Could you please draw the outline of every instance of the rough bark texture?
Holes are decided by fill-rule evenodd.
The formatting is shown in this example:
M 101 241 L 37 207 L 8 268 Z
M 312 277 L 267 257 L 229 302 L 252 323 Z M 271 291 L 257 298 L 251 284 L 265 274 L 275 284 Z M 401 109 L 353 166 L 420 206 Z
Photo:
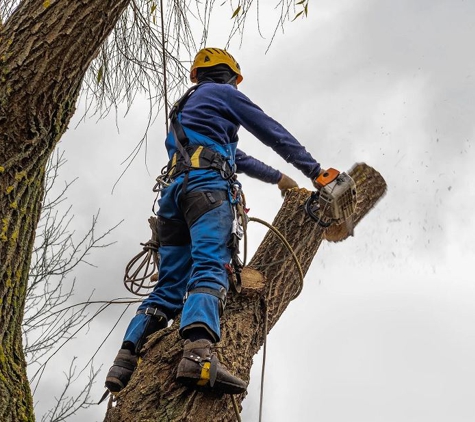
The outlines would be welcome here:
M 23 0 L 10 18 L 0 28 L 0 420 L 5 422 L 34 421 L 31 395 L 25 369 L 25 361 L 22 350 L 21 327 L 31 252 L 42 200 L 45 165 L 56 144 L 64 132 L 73 113 L 84 73 L 130 0 L 79 0 L 68 2 L 63 1 Z
M 222 319 L 221 361 L 235 374 L 248 381 L 253 357 L 263 344 L 266 334 L 278 320 L 290 302 L 301 291 L 301 283 L 297 266 L 287 249 L 273 232 L 269 231 L 243 274 L 243 292 L 239 295 L 230 297 Z M 154 421 L 166 422 L 193 421 L 236 421 L 237 417 L 230 397 L 199 393 L 181 386 L 175 382 L 176 368 L 181 356 L 182 344 L 177 332 L 178 323 L 176 320 L 171 327 L 151 336 L 144 349 L 144 356 L 127 388 L 118 395 L 115 407 L 108 409 L 105 422 Z M 285 237 L 296 254 L 305 275 L 325 235 L 324 230 L 306 215 L 303 206 L 310 193 L 304 189 L 296 189 L 288 192 L 282 207 L 272 223 Z M 348 172 L 356 181 L 358 192 L 358 204 L 354 220 L 356 224 L 365 216 L 386 191 L 386 183 L 379 173 L 364 164 L 359 164 Z M 332 236 L 332 240 L 343 240 L 347 235 L 340 226 Z M 246 394 L 235 396 L 239 407 Z M 266 324 L 266 311 L 269 319 Z

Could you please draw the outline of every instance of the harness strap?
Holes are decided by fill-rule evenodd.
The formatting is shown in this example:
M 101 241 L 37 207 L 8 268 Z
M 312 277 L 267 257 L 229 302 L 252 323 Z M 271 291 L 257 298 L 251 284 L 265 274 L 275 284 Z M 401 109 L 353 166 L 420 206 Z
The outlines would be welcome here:
M 226 290 L 223 286 L 218 290 L 210 288 L 204 287 L 198 287 L 189 291 L 185 294 L 184 301 L 185 302 L 190 295 L 200 293 L 208 294 L 217 297 L 219 300 L 219 312 L 220 316 L 221 316 L 226 304 L 226 298 L 227 294 Z
M 136 315 L 140 314 L 144 314 L 150 316 L 152 316 L 160 320 L 162 319 L 166 321 L 168 321 L 167 315 L 157 308 L 153 307 L 147 307 L 146 309 L 138 310 L 136 313 Z
M 188 89 L 185 93 L 175 104 L 170 112 L 169 116 L 171 123 L 171 128 L 175 141 L 177 149 L 183 158 L 186 165 L 191 167 L 191 160 L 189 155 L 185 148 L 185 147 L 189 145 L 189 140 L 186 135 L 182 126 L 178 119 L 178 115 L 191 94 L 198 88 L 199 84 L 197 84 Z M 188 174 L 189 168 L 184 168 L 185 176 L 183 183 L 183 192 L 186 192 L 187 188 L 188 180 Z
M 190 163 L 191 165 L 191 160 L 188 153 L 183 145 L 188 145 L 189 141 L 184 132 L 182 125 L 179 123 L 177 118 L 171 118 L 171 128 L 176 142 L 175 143 L 178 150 L 186 163 Z
M 167 166 L 167 172 L 170 177 L 176 177 L 181 174 L 194 169 L 210 169 L 219 171 L 224 179 L 227 180 L 231 178 L 234 173 L 234 169 L 230 165 L 227 159 L 219 153 L 211 149 L 201 145 L 189 145 L 183 148 L 183 152 L 179 150 L 172 157 Z
M 178 114 L 180 113 L 189 97 L 201 84 L 196 84 L 189 88 L 185 93 L 174 105 L 170 112 L 169 117 L 171 121 L 172 125 L 172 130 L 176 141 L 181 144 L 181 146 L 185 147 L 190 143 L 184 131 L 182 126 L 178 120 Z M 180 150 L 179 146 L 176 147 Z

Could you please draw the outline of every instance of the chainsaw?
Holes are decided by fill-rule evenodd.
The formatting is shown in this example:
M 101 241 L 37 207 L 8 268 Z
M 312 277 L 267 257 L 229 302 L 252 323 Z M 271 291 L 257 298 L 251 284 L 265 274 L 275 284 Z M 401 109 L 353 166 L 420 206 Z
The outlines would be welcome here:
M 349 235 L 353 235 L 353 221 L 352 217 L 356 207 L 357 194 L 355 181 L 345 172 L 340 172 L 333 168 L 329 168 L 317 177 L 314 183 L 318 190 L 313 192 L 307 200 L 305 205 L 305 209 L 308 215 L 321 226 L 326 228 L 333 224 L 339 224 L 346 223 Z

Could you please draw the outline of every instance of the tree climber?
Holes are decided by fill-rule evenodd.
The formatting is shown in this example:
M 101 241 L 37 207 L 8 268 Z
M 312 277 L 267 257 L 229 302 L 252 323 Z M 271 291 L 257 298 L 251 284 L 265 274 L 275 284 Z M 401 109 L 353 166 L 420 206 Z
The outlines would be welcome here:
M 282 193 L 298 184 L 286 175 L 237 149 L 238 131 L 241 125 L 262 142 L 299 170 L 313 182 L 322 171 L 320 165 L 285 128 L 266 114 L 236 88 L 243 79 L 239 65 L 227 51 L 215 48 L 205 48 L 198 52 L 191 67 L 190 78 L 195 85 L 176 103 L 170 114 L 171 128 L 165 143 L 170 160 L 163 181 L 158 213 L 158 229 L 160 264 L 158 282 L 153 291 L 143 302 L 127 328 L 122 346 L 106 378 L 106 387 L 112 392 L 118 392 L 126 386 L 137 364 L 138 354 L 149 335 L 163 328 L 181 312 L 180 336 L 185 340 L 183 355 L 177 370 L 177 380 L 185 385 L 213 389 L 222 393 L 238 394 L 246 391 L 247 383 L 229 372 L 217 359 L 212 345 L 220 340 L 220 316 L 224 307 L 229 286 L 227 268 L 232 256 L 230 244 L 234 215 L 232 202 L 232 187 L 236 182 L 235 171 L 278 186 Z

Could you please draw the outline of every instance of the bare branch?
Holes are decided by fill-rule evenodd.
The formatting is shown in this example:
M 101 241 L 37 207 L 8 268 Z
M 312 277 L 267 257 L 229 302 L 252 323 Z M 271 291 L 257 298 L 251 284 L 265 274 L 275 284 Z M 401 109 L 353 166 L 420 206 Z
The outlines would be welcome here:
M 75 356 L 70 365 L 68 372 L 64 373 L 66 380 L 64 387 L 59 397 L 55 398 L 56 402 L 55 406 L 51 409 L 42 417 L 41 422 L 57 422 L 64 421 L 68 418 L 77 413 L 78 410 L 87 408 L 94 403 L 91 402 L 91 389 L 100 370 L 95 371 L 91 363 L 87 382 L 79 393 L 77 393 L 70 395 L 70 389 L 72 385 L 77 379 L 75 362 L 77 358 Z
M 24 353 L 30 367 L 38 367 L 30 381 L 36 383 L 35 391 L 41 380 L 41 375 L 50 359 L 60 351 L 62 347 L 71 340 L 101 312 L 115 301 L 102 303 L 99 311 L 89 316 L 89 306 L 101 303 L 91 300 L 92 294 L 87 301 L 74 305 L 69 305 L 75 293 L 75 278 L 71 278 L 72 273 L 80 263 L 91 265 L 87 260 L 94 249 L 106 247 L 113 243 L 104 241 L 120 223 L 100 234 L 96 235 L 99 213 L 94 215 L 89 230 L 77 239 L 76 232 L 70 229 L 74 218 L 71 206 L 66 206 L 67 192 L 73 182 L 67 182 L 56 194 L 60 168 L 65 164 L 64 153 L 57 150 L 49 160 L 46 172 L 42 213 L 37 229 L 37 235 L 32 255 L 23 324 Z M 89 393 L 97 373 L 92 369 L 92 357 L 85 367 L 77 374 L 76 379 L 85 369 L 90 368 L 89 380 L 79 394 L 69 396 L 71 384 L 76 372 L 76 367 L 72 364 L 66 376 L 66 384 L 53 409 L 48 411 L 42 420 L 59 421 L 64 420 L 81 408 L 88 407 Z

